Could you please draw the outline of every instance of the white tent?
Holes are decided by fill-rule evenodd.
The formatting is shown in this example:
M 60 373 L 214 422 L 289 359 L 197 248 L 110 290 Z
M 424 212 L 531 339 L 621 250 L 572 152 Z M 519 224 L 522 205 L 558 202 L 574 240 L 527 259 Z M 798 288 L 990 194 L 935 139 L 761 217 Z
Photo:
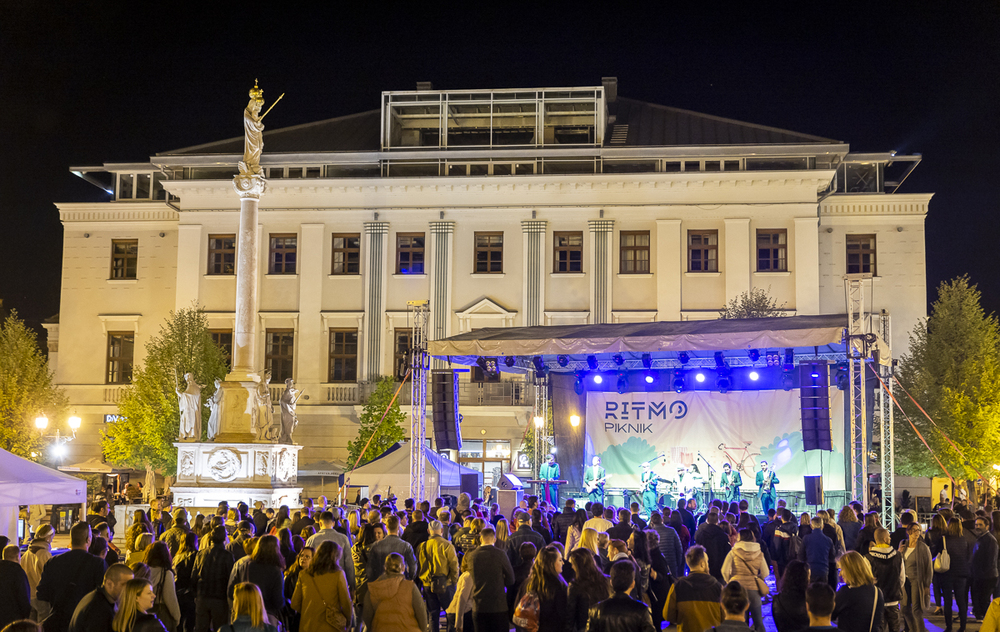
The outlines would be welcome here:
M 381 494 L 385 497 L 392 491 L 400 498 L 409 497 L 409 484 L 410 453 L 409 445 L 400 442 L 372 461 L 344 475 L 345 482 L 352 487 L 368 487 L 368 495 Z M 482 473 L 444 458 L 431 450 L 425 450 L 425 496 L 431 499 L 444 493 L 459 494 L 462 474 L 478 474 L 478 487 L 482 487 Z
M 20 505 L 43 504 L 78 504 L 85 505 L 87 497 L 86 481 L 76 477 L 65 474 L 0 449 L 0 533 L 16 541 L 18 510 Z

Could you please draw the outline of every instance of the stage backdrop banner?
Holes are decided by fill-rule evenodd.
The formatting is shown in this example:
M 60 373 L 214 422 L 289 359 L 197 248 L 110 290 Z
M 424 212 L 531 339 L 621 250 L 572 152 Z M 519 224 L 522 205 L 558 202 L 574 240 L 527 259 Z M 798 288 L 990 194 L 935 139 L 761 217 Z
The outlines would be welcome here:
M 845 490 L 843 392 L 833 387 L 830 391 L 833 451 L 803 452 L 798 389 L 787 391 L 771 390 L 721 393 L 705 391 L 676 393 L 670 392 L 639 392 L 620 394 L 613 392 L 588 392 L 586 419 L 587 436 L 585 465 L 597 454 L 610 476 L 607 487 L 639 490 L 640 464 L 654 458 L 653 469 L 662 479 L 677 480 L 677 466 L 695 465 L 707 480 L 708 461 L 714 469 L 713 484 L 717 489 L 726 454 L 719 446 L 724 446 L 742 472 L 744 490 L 756 490 L 755 475 L 762 459 L 768 461 L 780 481 L 778 491 L 803 491 L 805 475 L 823 475 L 825 490 Z

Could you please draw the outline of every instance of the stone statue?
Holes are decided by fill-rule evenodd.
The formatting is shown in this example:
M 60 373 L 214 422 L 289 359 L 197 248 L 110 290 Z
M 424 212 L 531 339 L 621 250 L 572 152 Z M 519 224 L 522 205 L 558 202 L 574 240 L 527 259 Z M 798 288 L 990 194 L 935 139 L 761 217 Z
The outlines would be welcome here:
M 207 437 L 209 441 L 213 441 L 218 434 L 222 412 L 222 397 L 221 380 L 216 378 L 214 382 L 215 390 L 212 396 L 208 399 L 208 403 L 210 410 L 210 416 L 207 428 Z
M 243 160 L 239 162 L 239 175 L 245 176 L 263 175 L 259 162 L 263 147 L 263 132 L 264 126 L 260 112 L 264 102 L 262 89 L 258 88 L 255 79 L 255 87 L 249 91 L 250 100 L 244 112 L 245 148 Z
M 281 415 L 281 431 L 279 443 L 288 444 L 292 444 L 292 435 L 298 423 L 296 412 L 297 401 L 303 391 L 295 388 L 293 379 L 289 378 L 285 380 L 285 389 L 280 397 Z
M 184 378 L 186 382 L 186 390 L 182 392 L 179 387 L 175 389 L 177 394 L 180 413 L 180 439 L 198 441 L 201 435 L 201 394 L 202 386 L 197 384 L 192 373 L 185 373 Z
M 273 424 L 273 408 L 269 388 L 269 384 L 271 377 L 270 371 L 266 371 L 258 384 L 256 401 L 258 409 L 258 420 L 257 427 L 258 439 L 266 439 L 268 431 Z

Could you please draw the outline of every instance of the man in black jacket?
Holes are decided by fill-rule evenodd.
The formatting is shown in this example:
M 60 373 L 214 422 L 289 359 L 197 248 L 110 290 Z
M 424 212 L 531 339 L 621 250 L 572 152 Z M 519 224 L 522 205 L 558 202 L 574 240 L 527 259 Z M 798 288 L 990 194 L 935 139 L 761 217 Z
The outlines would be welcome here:
M 191 587 L 195 594 L 196 611 L 195 618 L 195 632 L 207 632 L 211 629 L 217 629 L 223 625 L 229 623 L 227 595 L 227 587 L 234 563 L 233 556 L 225 547 L 227 532 L 223 526 L 218 526 L 211 532 L 211 544 L 209 548 L 199 551 L 196 557 L 191 579 Z
M 495 547 L 496 533 L 492 527 L 486 527 L 480 533 L 481 545 L 469 554 L 467 564 L 472 580 L 472 588 L 471 599 L 475 632 L 509 632 L 509 623 L 505 587 L 514 584 L 514 572 L 506 553 Z
M 422 509 L 415 509 L 412 513 L 412 520 L 405 528 L 401 537 L 405 541 L 411 546 L 414 551 L 418 550 L 420 545 L 430 538 L 429 527 Z
M 114 564 L 105 572 L 103 585 L 86 595 L 79 603 L 74 613 L 69 626 L 69 632 L 110 632 L 116 611 L 116 604 L 127 582 L 134 577 L 133 571 L 127 566 L 123 564 Z
M 707 552 L 709 564 L 709 573 L 721 582 L 723 578 L 721 571 L 723 563 L 732 548 L 728 534 L 719 526 L 719 515 L 717 511 L 710 511 L 706 519 L 706 523 L 699 528 L 695 536 L 696 543 L 704 548 Z
M 575 500 L 571 499 L 567 499 L 564 506 L 563 511 L 555 516 L 552 521 L 553 536 L 555 540 L 565 545 L 569 528 L 573 523 L 575 519 Z
M 877 587 L 882 591 L 884 602 L 884 619 L 887 625 L 888 632 L 900 632 L 900 619 L 899 602 L 902 596 L 903 584 L 903 558 L 897 549 L 892 547 L 890 534 L 885 528 L 878 528 L 875 533 L 875 541 L 864 556 L 870 563 Z M 994 548 L 994 565 L 996 558 L 996 552 Z
M 588 630 L 592 632 L 653 632 L 655 628 L 647 605 L 631 598 L 629 594 L 635 586 L 635 567 L 631 561 L 621 560 L 611 565 L 610 580 L 615 595 L 591 608 Z
M 629 510 L 623 508 L 618 511 L 618 523 L 607 530 L 609 538 L 621 540 L 627 542 L 634 531 L 631 521 L 631 514 Z
M 541 550 L 545 545 L 544 538 L 530 527 L 530 515 L 524 511 L 516 512 L 518 529 L 510 534 L 507 541 L 507 554 L 512 567 L 520 564 L 520 546 L 525 542 L 530 542 L 535 545 L 536 550 Z
M 264 507 L 263 502 L 257 500 L 254 504 L 254 510 L 251 518 L 255 528 L 255 535 L 259 537 L 265 534 L 268 519 L 264 511 Z
M 91 526 L 84 521 L 73 525 L 70 532 L 71 550 L 51 559 L 45 565 L 36 592 L 37 598 L 50 604 L 52 608 L 52 614 L 44 623 L 45 632 L 65 632 L 77 606 L 84 596 L 102 584 L 106 568 L 104 560 L 91 555 L 88 551 L 92 538 Z
M 990 530 L 991 518 L 980 516 L 975 519 L 975 527 L 972 533 L 977 539 L 973 547 L 971 563 L 971 594 L 974 617 L 979 620 L 983 619 L 990 605 L 992 595 L 991 590 L 997 585 L 998 569 L 997 563 L 998 557 L 998 543 Z
M 30 589 L 28 579 L 26 574 L 19 564 L 20 548 L 15 544 L 10 544 L 3 549 L 3 559 L 0 563 L 0 595 L 4 596 L 0 600 L 0 629 L 14 621 L 28 618 L 30 614 Z

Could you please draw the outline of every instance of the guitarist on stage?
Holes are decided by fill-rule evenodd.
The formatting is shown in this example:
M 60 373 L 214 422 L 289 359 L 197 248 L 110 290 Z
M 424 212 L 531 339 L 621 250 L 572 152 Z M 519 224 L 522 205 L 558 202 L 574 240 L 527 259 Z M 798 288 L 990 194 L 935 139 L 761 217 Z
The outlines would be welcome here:
M 723 463 L 723 472 L 720 481 L 725 493 L 725 499 L 727 503 L 739 502 L 741 498 L 742 475 L 737 471 L 733 471 L 730 462 Z
M 604 487 L 607 476 L 606 471 L 601 465 L 601 459 L 597 456 L 593 456 L 592 466 L 585 468 L 583 480 L 585 489 L 588 493 L 590 503 L 598 502 L 603 504 L 604 500 Z
M 648 515 L 650 516 L 659 509 L 657 492 L 658 476 L 652 470 L 650 462 L 642 463 L 642 472 L 640 477 L 642 485 L 642 500 L 643 506 Z
M 756 475 L 756 484 L 758 488 L 762 514 L 767 514 L 768 511 L 775 506 L 777 493 L 775 485 L 780 482 L 774 472 L 769 470 L 767 461 L 761 461 L 761 469 Z
M 547 462 L 542 465 L 539 470 L 539 479 L 547 481 L 554 481 L 560 479 L 560 468 L 555 459 L 555 455 L 550 453 L 547 458 Z M 542 484 L 543 500 L 547 501 L 551 507 L 559 508 L 558 501 L 558 484 Z

